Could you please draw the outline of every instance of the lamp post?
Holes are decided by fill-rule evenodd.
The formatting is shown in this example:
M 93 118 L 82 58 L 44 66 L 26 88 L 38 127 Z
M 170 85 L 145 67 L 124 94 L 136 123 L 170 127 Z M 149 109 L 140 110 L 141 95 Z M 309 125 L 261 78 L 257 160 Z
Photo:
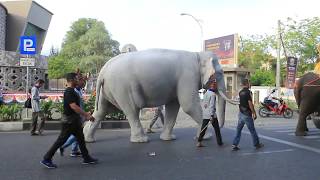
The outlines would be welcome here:
M 189 16 L 195 20 L 199 26 L 201 33 L 201 46 L 199 47 L 201 47 L 200 51 L 204 51 L 204 47 L 203 36 L 203 29 L 199 19 L 196 18 L 192 15 L 187 13 L 182 13 L 179 15 L 184 16 Z

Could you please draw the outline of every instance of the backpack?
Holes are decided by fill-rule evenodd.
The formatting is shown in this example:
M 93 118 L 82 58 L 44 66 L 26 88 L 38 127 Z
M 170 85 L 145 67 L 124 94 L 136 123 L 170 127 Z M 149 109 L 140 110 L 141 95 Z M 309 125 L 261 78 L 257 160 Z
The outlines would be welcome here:
M 25 102 L 24 107 L 27 108 L 32 108 L 31 102 L 31 98 L 29 96 L 28 98 Z

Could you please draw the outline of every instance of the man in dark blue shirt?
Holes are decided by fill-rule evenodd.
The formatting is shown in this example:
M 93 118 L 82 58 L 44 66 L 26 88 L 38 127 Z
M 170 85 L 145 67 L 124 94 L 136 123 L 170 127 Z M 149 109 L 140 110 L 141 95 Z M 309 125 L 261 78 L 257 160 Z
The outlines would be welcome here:
M 257 117 L 252 100 L 252 93 L 249 89 L 250 87 L 250 83 L 248 79 L 244 79 L 242 82 L 243 88 L 239 93 L 240 102 L 239 109 L 238 121 L 236 137 L 235 137 L 233 142 L 232 149 L 234 151 L 239 150 L 238 143 L 239 145 L 241 134 L 241 132 L 245 124 L 249 130 L 253 139 L 253 143 L 257 150 L 258 149 L 264 146 L 259 142 L 259 138 L 256 132 L 254 124 L 254 121 Z

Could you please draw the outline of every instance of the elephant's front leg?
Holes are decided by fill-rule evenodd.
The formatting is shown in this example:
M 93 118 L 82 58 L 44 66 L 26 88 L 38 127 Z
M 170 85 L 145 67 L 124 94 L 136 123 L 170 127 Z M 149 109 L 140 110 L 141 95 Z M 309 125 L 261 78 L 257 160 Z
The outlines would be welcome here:
M 310 104 L 305 101 L 301 101 L 300 108 L 298 124 L 297 125 L 295 135 L 298 136 L 306 136 L 307 134 L 306 132 L 307 128 L 306 119 L 308 115 L 309 115 L 312 108 L 309 104 Z
M 175 124 L 178 112 L 180 107 L 178 101 L 173 101 L 170 103 L 165 105 L 165 118 L 163 130 L 160 136 L 160 139 L 168 141 L 169 140 L 175 140 L 176 138 L 176 137 L 173 133 L 172 135 L 173 128 Z

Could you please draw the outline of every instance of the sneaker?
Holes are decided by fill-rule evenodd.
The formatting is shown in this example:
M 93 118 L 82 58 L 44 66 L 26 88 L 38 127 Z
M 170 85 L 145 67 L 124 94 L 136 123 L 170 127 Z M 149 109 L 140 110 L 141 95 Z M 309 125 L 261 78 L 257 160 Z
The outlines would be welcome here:
M 73 152 L 69 155 L 72 157 L 81 157 L 82 155 L 82 153 L 80 152 Z
M 200 142 L 198 142 L 196 146 L 199 147 L 206 147 Z
M 98 159 L 93 158 L 91 157 L 88 158 L 83 160 L 82 164 L 86 164 L 84 165 L 91 164 L 97 164 L 98 163 Z
M 40 163 L 49 169 L 52 169 L 57 168 L 57 165 L 52 163 L 52 161 L 50 160 L 44 160 L 40 161 Z
M 153 131 L 149 128 L 145 131 L 148 133 L 154 133 L 154 131 Z
M 60 147 L 59 150 L 60 156 L 64 156 L 64 148 Z
M 39 134 L 34 132 L 30 134 L 32 135 L 30 136 L 38 136 Z
M 232 145 L 232 151 L 237 151 L 241 149 L 237 146 L 235 145 L 234 145 Z
M 255 146 L 256 149 L 260 149 L 260 148 L 264 147 L 264 144 L 260 143 L 256 145 Z

